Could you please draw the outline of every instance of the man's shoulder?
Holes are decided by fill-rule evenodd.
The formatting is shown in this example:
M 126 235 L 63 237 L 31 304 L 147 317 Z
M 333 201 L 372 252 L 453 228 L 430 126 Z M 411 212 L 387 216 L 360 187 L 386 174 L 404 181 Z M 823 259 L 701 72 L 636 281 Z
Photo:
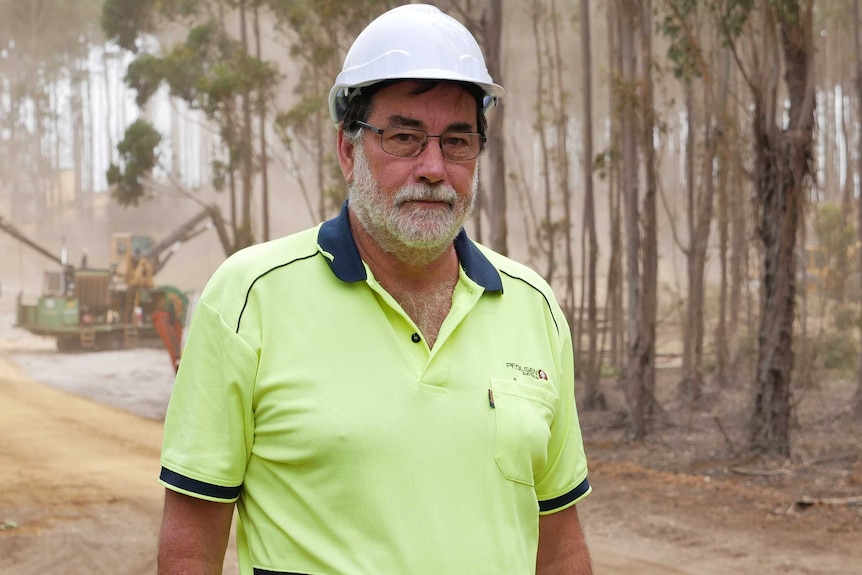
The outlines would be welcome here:
M 251 285 L 259 278 L 274 269 L 282 267 L 294 262 L 312 257 L 318 253 L 317 238 L 319 225 L 281 238 L 253 245 L 238 251 L 227 258 L 216 270 L 207 283 L 201 298 L 216 306 L 220 300 L 235 301 L 238 296 L 244 298 Z
M 525 283 L 531 286 L 537 290 L 547 295 L 553 295 L 552 289 L 542 276 L 532 268 L 507 256 L 501 254 L 484 245 L 474 242 L 477 247 L 488 260 L 502 275 L 505 283 L 507 278 Z
M 295 259 L 313 255 L 318 252 L 317 239 L 320 225 L 296 233 L 272 240 L 256 244 L 239 250 L 226 259 L 216 273 L 225 273 L 246 275 L 254 277 L 271 269 L 285 264 Z

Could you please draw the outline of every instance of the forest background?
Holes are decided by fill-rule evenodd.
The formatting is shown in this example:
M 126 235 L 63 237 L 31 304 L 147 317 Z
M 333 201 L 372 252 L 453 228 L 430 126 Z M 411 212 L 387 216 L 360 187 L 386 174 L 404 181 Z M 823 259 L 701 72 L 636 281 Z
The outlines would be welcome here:
M 847 383 L 842 416 L 862 421 L 861 281 L 862 87 L 858 0 L 578 0 L 431 1 L 468 25 L 483 46 L 490 74 L 508 93 L 490 115 L 489 145 L 481 161 L 481 201 L 468 229 L 474 238 L 535 268 L 554 286 L 569 320 L 576 348 L 581 410 L 600 413 L 617 408 L 626 439 L 642 440 L 681 415 L 707 412 L 715 395 L 733 390 L 746 396 L 743 436 L 727 442 L 746 452 L 785 458 L 793 456 L 798 409 L 816 382 L 825 377 Z M 352 38 L 376 15 L 396 3 L 377 0 L 0 0 L 0 214 L 43 245 L 66 247 L 71 255 L 104 262 L 111 231 L 164 234 L 205 205 L 217 205 L 229 223 L 229 251 L 308 227 L 336 213 L 346 193 L 333 152 L 335 131 L 327 115 L 326 96 Z M 197 291 L 226 254 L 207 236 L 183 247 L 158 281 Z M 5 293 L 37 294 L 44 262 L 9 236 L 0 237 L 0 285 Z M 672 365 L 673 410 L 656 387 L 658 367 Z

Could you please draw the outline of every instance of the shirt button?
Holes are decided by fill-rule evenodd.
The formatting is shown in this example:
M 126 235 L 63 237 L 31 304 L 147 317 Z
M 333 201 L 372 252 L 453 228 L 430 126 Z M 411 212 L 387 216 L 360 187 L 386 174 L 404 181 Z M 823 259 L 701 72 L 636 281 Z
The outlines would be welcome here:
M 419 334 L 417 333 L 413 333 L 411 337 L 412 342 L 417 343 L 421 342 L 421 338 Z

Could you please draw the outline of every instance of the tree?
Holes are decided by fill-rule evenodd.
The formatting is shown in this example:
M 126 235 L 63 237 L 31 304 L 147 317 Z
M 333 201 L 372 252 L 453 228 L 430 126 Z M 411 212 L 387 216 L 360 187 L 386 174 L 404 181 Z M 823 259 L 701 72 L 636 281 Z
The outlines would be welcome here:
M 583 233 L 586 254 L 585 263 L 587 272 L 583 274 L 586 288 L 581 291 L 586 294 L 587 306 L 588 347 L 585 370 L 585 403 L 588 408 L 604 408 L 606 405 L 604 397 L 599 388 L 600 368 L 598 349 L 597 279 L 598 245 L 595 214 L 592 161 L 593 152 L 592 97 L 592 52 L 591 48 L 589 0 L 580 0 L 580 22 L 582 71 L 582 107 L 583 111 L 582 148 L 582 165 L 584 182 Z
M 122 205 L 138 205 L 145 195 L 144 182 L 146 178 L 156 167 L 158 160 L 157 148 L 162 138 L 156 129 L 146 120 L 139 119 L 129 126 L 122 141 L 117 146 L 121 163 L 125 170 L 112 163 L 107 172 L 107 182 L 113 187 L 112 194 L 115 200 Z
M 644 353 L 648 346 L 644 305 L 643 277 L 647 272 L 640 267 L 643 253 L 639 202 L 638 155 L 638 106 L 644 105 L 637 92 L 638 85 L 637 50 L 634 39 L 640 37 L 642 13 L 637 2 L 630 0 L 619 0 L 617 10 L 620 17 L 619 37 L 622 62 L 622 78 L 617 106 L 622 106 L 620 130 L 621 136 L 622 195 L 626 243 L 625 254 L 625 266 L 627 301 L 627 352 L 625 378 L 626 397 L 629 416 L 628 433 L 631 438 L 641 440 L 648 434 L 649 422 L 648 355 Z
M 655 398 L 655 381 L 656 329 L 658 306 L 657 185 L 657 175 L 654 139 L 655 131 L 655 111 L 653 95 L 652 0 L 645 0 L 636 14 L 640 44 L 640 75 L 639 82 L 641 86 L 640 119 L 640 146 L 644 164 L 645 184 L 642 208 L 643 235 L 640 315 L 636 342 L 629 342 L 629 384 L 637 388 L 640 401 L 638 417 L 631 427 L 632 436 L 638 439 L 644 438 L 649 429 L 650 421 L 657 406 Z
M 755 196 L 759 213 L 758 234 L 762 243 L 764 256 L 754 400 L 749 428 L 749 445 L 752 450 L 787 457 L 791 451 L 790 427 L 792 416 L 793 330 L 795 297 L 796 239 L 804 207 L 805 193 L 811 178 L 815 105 L 813 69 L 814 40 L 812 31 L 813 0 L 739 0 L 718 5 L 718 23 L 730 45 L 753 99 L 752 130 L 754 145 Z M 743 30 L 760 40 L 749 47 L 752 55 L 750 65 L 742 59 L 738 40 Z M 785 97 L 779 98 L 779 70 L 783 68 Z
M 862 118 L 862 41 L 860 41 L 860 25 L 859 0 L 854 0 L 854 25 L 853 30 L 854 34 L 855 76 L 855 91 L 857 110 L 857 118 Z M 862 418 L 862 349 L 860 349 L 857 372 L 857 387 L 854 397 L 852 411 L 857 418 Z M 862 193 L 857 203 L 856 210 L 856 225 L 857 243 L 862 246 Z M 856 177 L 862 179 L 862 138 L 857 138 L 857 144 L 855 170 Z M 859 284 L 862 285 L 862 249 L 858 249 L 857 254 L 857 272 L 859 276 Z M 862 305 L 862 288 L 858 295 L 860 305 Z M 862 334 L 862 322 L 860 322 L 860 334 Z
M 664 0 L 667 13 L 662 23 L 662 30 L 671 41 L 668 53 L 675 74 L 684 83 L 687 125 L 686 172 L 688 235 L 688 245 L 683 248 L 687 261 L 688 283 L 688 300 L 683 341 L 683 370 L 681 388 L 684 398 L 691 402 L 699 400 L 703 384 L 703 366 L 705 323 L 705 272 L 709 236 L 713 218 L 715 189 L 715 159 L 722 135 L 719 115 L 726 97 L 716 95 L 717 88 L 714 84 L 712 66 L 707 62 L 708 46 L 701 45 L 703 15 L 696 3 L 678 0 Z M 699 179 L 695 168 L 697 123 L 700 118 L 694 102 L 696 80 L 703 93 L 702 119 L 703 127 L 703 146 L 699 148 L 702 161 Z
M 102 20 L 105 32 L 123 48 L 134 53 L 139 53 L 138 40 L 160 21 L 177 21 L 189 26 L 185 42 L 174 44 L 161 55 L 142 53 L 129 65 L 126 83 L 137 92 L 136 103 L 143 108 L 161 85 L 167 85 L 172 96 L 182 99 L 193 109 L 201 110 L 207 118 L 217 126 L 228 160 L 213 163 L 213 181 L 217 190 L 229 186 L 231 218 L 234 230 L 234 248 L 238 249 L 255 243 L 251 215 L 254 167 L 252 108 L 265 109 L 281 77 L 275 66 L 250 55 L 248 49 L 246 14 L 246 0 L 234 3 L 216 0 L 190 0 L 178 3 L 139 2 L 135 0 L 106 0 Z M 153 168 L 126 163 L 123 167 L 111 165 L 112 177 L 125 181 L 127 185 L 114 189 L 114 196 L 124 205 L 137 203 L 141 187 L 140 178 L 148 176 Z M 230 35 L 225 28 L 225 8 L 238 8 L 240 41 Z M 236 172 L 241 176 L 238 203 L 236 196 Z M 138 185 L 128 185 L 129 175 L 139 180 Z

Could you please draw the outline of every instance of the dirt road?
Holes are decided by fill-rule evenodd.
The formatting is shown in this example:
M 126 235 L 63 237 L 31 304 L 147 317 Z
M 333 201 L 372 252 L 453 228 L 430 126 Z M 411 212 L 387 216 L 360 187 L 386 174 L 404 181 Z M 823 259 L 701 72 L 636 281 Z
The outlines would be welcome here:
M 170 386 L 170 366 L 157 350 L 60 355 L 41 347 L 42 343 L 3 340 L 0 332 L 0 489 L 0 572 L 5 575 L 152 574 L 163 492 L 156 480 L 164 410 Z M 743 574 L 750 573 L 849 574 L 862 572 L 862 515 L 855 510 L 816 510 L 791 516 L 773 512 L 787 503 L 786 494 L 760 486 L 657 470 L 614 458 L 624 453 L 609 445 L 595 443 L 591 478 L 596 491 L 580 506 L 598 575 L 631 574 Z M 236 575 L 235 554 L 229 553 L 224 573 Z
M 155 549 L 163 492 L 156 481 L 162 422 L 134 414 L 32 380 L 4 354 L 0 354 L 0 475 L 0 519 L 6 527 L 0 534 L 0 572 L 11 575 L 60 574 L 154 574 Z M 604 573 L 674 573 L 678 572 L 612 555 L 600 549 L 596 552 Z M 39 353 L 24 355 L 22 362 L 45 374 L 46 364 L 77 364 L 100 359 L 80 354 L 63 359 L 46 355 L 43 362 L 33 360 Z M 236 573 L 236 567 L 227 561 L 225 573 Z M 100 387 L 94 384 L 86 390 L 92 395 Z M 150 402 L 142 403 L 143 412 L 151 409 Z M 130 358 L 136 352 L 123 352 Z M 68 380 L 82 375 L 79 371 Z M 135 385 L 148 385 L 143 380 Z

